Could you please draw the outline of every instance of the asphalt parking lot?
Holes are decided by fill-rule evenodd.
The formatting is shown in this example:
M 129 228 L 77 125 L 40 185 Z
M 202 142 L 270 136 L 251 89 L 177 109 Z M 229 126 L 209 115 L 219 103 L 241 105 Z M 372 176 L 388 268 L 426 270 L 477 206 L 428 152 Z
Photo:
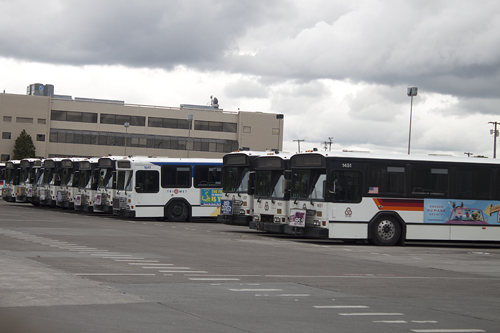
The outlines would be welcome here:
M 244 227 L 223 225 L 212 221 L 184 223 L 121 219 L 109 216 L 31 206 L 26 204 L 12 204 L 0 201 L 0 321 L 5 328 L 8 324 L 20 332 L 351 332 L 500 332 L 500 244 L 410 243 L 403 247 L 377 247 L 367 244 L 346 244 L 336 241 L 304 239 L 260 233 Z

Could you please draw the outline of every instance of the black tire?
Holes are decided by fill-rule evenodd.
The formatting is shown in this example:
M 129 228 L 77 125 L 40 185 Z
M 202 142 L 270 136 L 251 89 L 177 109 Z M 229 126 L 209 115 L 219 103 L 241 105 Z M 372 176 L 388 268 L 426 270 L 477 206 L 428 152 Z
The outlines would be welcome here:
M 174 222 L 182 222 L 186 221 L 189 215 L 189 210 L 188 205 L 184 202 L 179 200 L 175 200 L 168 204 L 165 210 L 165 215 L 168 220 Z
M 401 236 L 401 225 L 395 218 L 391 217 L 379 217 L 371 226 L 371 240 L 373 244 L 380 246 L 392 246 L 396 244 L 399 240 Z

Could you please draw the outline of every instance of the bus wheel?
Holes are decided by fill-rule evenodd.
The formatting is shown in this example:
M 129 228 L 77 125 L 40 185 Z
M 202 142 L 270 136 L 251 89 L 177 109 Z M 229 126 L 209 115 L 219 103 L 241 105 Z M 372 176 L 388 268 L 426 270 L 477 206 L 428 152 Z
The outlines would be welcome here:
M 391 217 L 381 217 L 374 222 L 371 226 L 371 240 L 375 245 L 384 246 L 390 246 L 395 245 L 401 236 L 401 224 Z
M 189 212 L 188 207 L 186 203 L 182 201 L 174 201 L 170 203 L 169 203 L 167 207 L 166 208 L 166 216 L 169 221 L 176 222 L 181 222 L 186 221 L 189 214 Z

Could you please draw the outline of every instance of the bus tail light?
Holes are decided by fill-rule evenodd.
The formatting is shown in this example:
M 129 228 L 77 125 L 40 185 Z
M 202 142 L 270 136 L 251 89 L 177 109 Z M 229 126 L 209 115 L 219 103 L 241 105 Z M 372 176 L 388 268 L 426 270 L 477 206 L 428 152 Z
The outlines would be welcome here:
M 326 221 L 322 221 L 322 226 L 326 226 Z

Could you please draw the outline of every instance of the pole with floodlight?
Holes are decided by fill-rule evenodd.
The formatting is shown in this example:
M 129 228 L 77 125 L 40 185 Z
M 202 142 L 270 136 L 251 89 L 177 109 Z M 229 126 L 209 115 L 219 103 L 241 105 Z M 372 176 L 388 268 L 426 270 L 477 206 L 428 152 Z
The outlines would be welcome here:
M 409 127 L 409 131 L 408 150 L 408 155 L 410 155 L 411 134 L 412 116 L 412 112 L 413 96 L 417 96 L 418 87 L 410 87 L 408 88 L 407 89 L 407 95 L 411 97 L 410 119 Z
M 125 121 L 124 126 L 126 130 L 125 143 L 125 154 L 123 155 L 127 156 L 127 146 L 128 132 L 128 128 L 130 125 L 130 123 Z
M 193 120 L 193 116 L 194 115 L 190 114 L 186 116 L 189 123 L 188 138 L 187 143 L 186 141 L 187 156 L 189 159 L 190 143 L 191 139 L 190 134 L 191 129 Z

